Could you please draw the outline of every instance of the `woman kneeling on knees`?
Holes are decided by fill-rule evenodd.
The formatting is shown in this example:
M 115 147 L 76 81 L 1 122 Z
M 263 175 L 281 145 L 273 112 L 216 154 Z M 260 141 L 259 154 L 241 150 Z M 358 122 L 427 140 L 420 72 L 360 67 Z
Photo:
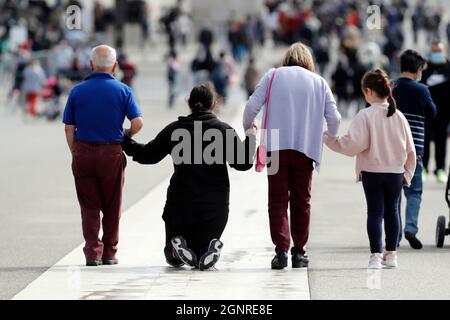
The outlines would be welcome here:
M 164 251 L 167 263 L 178 268 L 184 264 L 204 270 L 214 266 L 219 258 L 223 243 L 219 240 L 227 223 L 229 208 L 229 194 L 230 190 L 227 163 L 234 169 L 242 171 L 252 168 L 256 142 L 255 138 L 256 126 L 246 132 L 246 138 L 243 143 L 234 129 L 220 120 L 212 113 L 218 104 L 212 87 L 209 83 L 195 87 L 191 92 L 188 102 L 191 114 L 180 118 L 166 127 L 148 144 L 140 144 L 129 138 L 124 141 L 123 148 L 128 156 L 132 156 L 134 161 L 143 164 L 156 164 L 170 154 L 174 164 L 174 172 L 170 181 L 163 216 L 165 222 L 166 240 Z

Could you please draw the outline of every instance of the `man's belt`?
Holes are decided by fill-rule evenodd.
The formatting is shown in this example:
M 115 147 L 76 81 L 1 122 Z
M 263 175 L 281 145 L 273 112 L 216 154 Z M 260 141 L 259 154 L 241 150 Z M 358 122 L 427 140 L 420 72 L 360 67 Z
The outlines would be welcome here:
M 122 142 L 115 141 L 97 142 L 85 141 L 77 140 L 77 142 L 85 144 L 97 146 L 106 145 L 120 145 L 121 143 Z

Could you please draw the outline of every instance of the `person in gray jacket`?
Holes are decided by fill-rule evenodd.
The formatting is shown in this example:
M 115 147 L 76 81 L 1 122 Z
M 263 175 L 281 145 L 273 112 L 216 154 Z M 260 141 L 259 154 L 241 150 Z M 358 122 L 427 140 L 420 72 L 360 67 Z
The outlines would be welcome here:
M 47 80 L 45 73 L 41 66 L 40 62 L 37 60 L 32 60 L 28 66 L 24 70 L 23 79 L 22 90 L 25 95 L 27 103 L 27 113 L 33 116 L 37 116 L 37 105 L 40 94 Z

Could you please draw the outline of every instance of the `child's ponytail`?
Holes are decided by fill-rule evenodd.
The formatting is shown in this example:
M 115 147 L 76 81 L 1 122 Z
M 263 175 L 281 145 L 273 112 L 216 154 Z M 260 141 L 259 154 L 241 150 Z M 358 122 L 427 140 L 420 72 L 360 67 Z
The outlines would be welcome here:
M 389 105 L 387 115 L 388 118 L 395 114 L 397 107 L 396 102 L 392 94 L 392 90 L 389 79 L 387 75 L 383 70 L 379 69 L 375 69 L 367 72 L 364 76 L 362 80 L 362 86 L 364 90 L 369 88 L 374 91 L 381 98 L 387 98 Z
M 392 95 L 390 95 L 389 94 L 388 99 L 389 105 L 388 110 L 387 117 L 391 117 L 395 113 L 397 109 L 397 105 L 395 100 Z

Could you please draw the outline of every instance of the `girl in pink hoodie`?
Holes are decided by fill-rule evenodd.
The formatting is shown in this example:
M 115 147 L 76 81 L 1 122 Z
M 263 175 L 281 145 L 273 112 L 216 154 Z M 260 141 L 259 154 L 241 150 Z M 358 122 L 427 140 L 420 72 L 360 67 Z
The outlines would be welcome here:
M 347 134 L 341 137 L 332 137 L 325 133 L 324 142 L 330 149 L 348 156 L 356 156 L 356 167 L 357 181 L 362 181 L 367 203 L 367 228 L 370 244 L 371 254 L 368 267 L 378 269 L 384 267 L 393 268 L 397 267 L 397 256 L 396 251 L 400 228 L 399 220 L 398 203 L 403 184 L 409 186 L 415 170 L 416 156 L 413 139 L 409 125 L 403 114 L 396 109 L 396 103 L 392 95 L 392 91 L 388 77 L 384 71 L 377 69 L 366 73 L 362 80 L 362 89 L 365 97 L 370 107 L 362 110 L 357 114 L 351 123 Z M 386 235 L 386 252 L 382 254 L 382 230 L 383 218 Z

